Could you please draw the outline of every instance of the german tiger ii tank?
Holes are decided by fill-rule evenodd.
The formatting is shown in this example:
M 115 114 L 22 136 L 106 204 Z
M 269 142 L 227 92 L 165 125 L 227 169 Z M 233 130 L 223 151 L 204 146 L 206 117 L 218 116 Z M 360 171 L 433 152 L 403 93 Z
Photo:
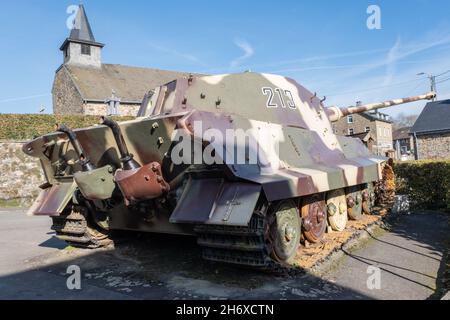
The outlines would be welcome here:
M 279 75 L 249 73 L 182 78 L 150 91 L 145 98 L 136 120 L 118 123 L 102 116 L 100 124 L 89 128 L 73 130 L 60 124 L 54 132 L 27 143 L 23 149 L 26 154 L 40 159 L 47 180 L 29 214 L 51 216 L 57 236 L 71 245 L 92 248 L 110 245 L 113 230 L 127 230 L 196 236 L 205 259 L 260 268 L 288 264 L 299 251 L 300 241 L 319 242 L 327 227 L 339 231 L 344 229 L 348 218 L 359 219 L 363 213 L 369 214 L 375 197 L 375 183 L 384 177 L 382 171 L 387 159 L 370 153 L 359 139 L 334 135 L 332 123 L 348 115 L 435 97 L 434 93 L 375 104 L 345 108 L 325 107 L 322 100 L 293 80 Z

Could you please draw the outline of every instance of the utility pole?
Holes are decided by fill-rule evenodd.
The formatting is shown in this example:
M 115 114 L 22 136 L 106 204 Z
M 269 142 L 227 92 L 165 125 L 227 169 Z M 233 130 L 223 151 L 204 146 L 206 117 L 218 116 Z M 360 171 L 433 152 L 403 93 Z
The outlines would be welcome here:
M 436 95 L 432 100 L 432 101 L 436 101 L 437 92 L 436 81 L 436 76 L 432 75 L 429 75 L 428 77 L 430 81 L 431 89 L 431 91 L 436 93 Z
M 427 75 L 427 77 L 430 81 L 431 91 L 436 93 L 436 96 L 437 96 L 436 78 L 438 76 L 431 75 L 433 74 L 428 74 L 424 72 L 423 72 L 416 74 L 419 76 L 423 75 Z M 434 98 L 433 97 L 432 101 L 436 101 L 436 97 Z
M 419 75 L 417 76 L 426 75 L 427 77 L 430 81 L 431 91 L 436 93 L 436 95 L 434 99 L 431 101 L 436 101 L 437 99 L 437 93 L 436 78 L 440 77 L 441 76 L 450 72 L 450 70 L 447 71 L 442 73 L 438 75 L 434 75 L 423 72 L 422 72 L 416 75 Z

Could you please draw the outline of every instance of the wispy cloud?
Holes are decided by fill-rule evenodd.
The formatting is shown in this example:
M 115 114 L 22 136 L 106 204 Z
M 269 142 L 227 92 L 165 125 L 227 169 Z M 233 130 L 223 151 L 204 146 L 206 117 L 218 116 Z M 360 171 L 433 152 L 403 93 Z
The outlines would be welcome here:
M 0 100 L 0 103 L 4 103 L 20 101 L 29 100 L 37 98 L 46 97 L 51 95 L 48 93 L 44 94 L 42 94 L 27 96 L 11 98 Z
M 389 50 L 386 61 L 387 66 L 386 71 L 386 76 L 384 81 L 384 85 L 388 85 L 393 82 L 392 81 L 394 77 L 396 70 L 396 63 L 398 59 L 398 55 L 400 54 L 400 50 L 401 42 L 399 37 L 393 47 Z
M 198 64 L 202 66 L 206 66 L 204 62 L 202 61 L 197 57 L 191 54 L 186 53 L 167 47 L 150 43 L 149 46 L 157 50 L 189 61 Z
M 396 42 L 390 50 L 385 58 L 373 61 L 368 67 L 354 70 L 346 75 L 346 78 L 353 77 L 378 69 L 383 67 L 394 68 L 396 63 L 398 63 L 404 59 L 409 57 L 450 43 L 450 35 L 447 33 L 443 34 L 439 32 L 431 33 L 420 39 L 403 44 L 398 38 Z M 387 75 L 388 78 L 384 80 L 389 80 L 389 69 Z M 395 70 L 391 70 L 391 74 L 395 73 Z
M 230 67 L 236 67 L 240 65 L 246 60 L 253 56 L 255 52 L 253 48 L 246 40 L 240 39 L 235 39 L 234 44 L 241 49 L 244 53 L 243 55 L 235 59 L 230 62 Z
M 422 94 L 429 90 L 430 86 L 429 80 L 425 76 L 421 77 L 415 75 L 420 72 L 428 72 L 438 74 L 450 69 L 450 33 L 448 28 L 439 28 L 418 36 L 414 39 L 407 39 L 403 36 L 394 40 L 391 47 L 383 53 L 374 55 L 371 59 L 359 59 L 357 63 L 352 63 L 352 59 L 344 59 L 342 64 L 338 63 L 319 63 L 310 65 L 302 64 L 297 67 L 287 68 L 278 72 L 284 74 L 288 73 L 311 89 L 328 97 L 326 104 L 344 106 L 354 104 L 356 100 L 367 103 L 414 95 Z M 421 101 L 404 106 L 400 106 L 387 109 L 383 111 L 394 116 L 401 112 L 408 114 L 419 114 L 425 104 Z M 450 80 L 438 84 L 438 99 L 450 98 Z M 446 76 L 441 76 L 442 81 L 446 80 Z
M 291 65 L 296 65 L 314 62 L 320 62 L 320 61 L 324 62 L 337 59 L 357 57 L 358 56 L 364 56 L 388 52 L 390 49 L 385 48 L 383 49 L 378 49 L 357 51 L 345 52 L 338 53 L 334 54 L 324 55 L 320 55 L 308 57 L 293 59 L 283 60 L 266 64 L 256 66 L 259 67 L 274 67 L 286 65 L 286 66 Z

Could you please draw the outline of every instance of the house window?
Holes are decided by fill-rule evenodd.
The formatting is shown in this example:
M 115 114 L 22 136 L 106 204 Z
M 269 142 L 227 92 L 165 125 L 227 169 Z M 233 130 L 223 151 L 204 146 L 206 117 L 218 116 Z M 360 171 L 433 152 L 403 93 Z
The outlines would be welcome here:
M 81 53 L 84 55 L 89 55 L 90 57 L 91 53 L 91 49 L 90 45 L 82 44 L 81 47 Z
M 353 128 L 349 128 L 348 130 L 348 134 L 351 135 L 355 134 L 354 133 L 354 129 Z
M 366 127 L 365 130 L 366 133 L 371 131 L 370 127 Z
M 353 115 L 349 115 L 348 117 L 347 115 L 347 123 L 350 123 L 348 124 L 354 123 Z
M 408 150 L 407 146 L 402 146 L 401 149 L 401 154 L 407 154 Z

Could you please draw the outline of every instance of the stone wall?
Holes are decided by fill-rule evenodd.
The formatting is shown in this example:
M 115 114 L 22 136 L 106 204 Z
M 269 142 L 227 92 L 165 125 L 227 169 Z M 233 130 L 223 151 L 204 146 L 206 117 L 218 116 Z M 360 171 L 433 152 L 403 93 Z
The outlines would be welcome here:
M 419 160 L 424 160 L 428 159 L 433 160 L 450 159 L 450 132 L 447 133 L 437 134 L 421 135 L 417 137 L 418 141 L 418 154 Z
M 107 115 L 107 104 L 103 103 L 86 103 L 85 105 L 84 103 L 83 113 L 86 115 Z M 140 107 L 140 105 L 136 104 L 120 104 L 119 109 L 119 115 L 122 116 L 132 116 L 136 117 Z
M 373 133 L 375 139 L 376 129 L 375 122 L 371 121 L 364 117 L 358 114 L 353 114 L 353 123 L 348 123 L 348 119 L 349 118 L 345 117 L 337 122 L 333 123 L 333 128 L 335 129 L 335 133 L 339 135 L 348 135 L 350 128 L 354 130 L 354 134 L 366 132 L 366 127 L 369 127 L 371 132 Z
M 83 103 L 82 98 L 66 69 L 63 67 L 57 71 L 54 82 L 53 87 L 52 93 L 53 97 L 53 108 L 54 114 L 58 115 L 65 114 L 83 114 Z
M 66 64 L 72 64 L 84 66 L 88 66 L 100 68 L 101 66 L 101 47 L 90 45 L 90 54 L 86 55 L 81 53 L 81 49 L 82 45 L 80 43 L 70 42 L 67 49 L 67 54 L 65 54 L 64 60 Z
M 56 74 L 53 86 L 53 110 L 55 115 L 107 115 L 107 103 L 84 103 L 83 100 L 66 69 L 63 66 Z M 119 116 L 136 116 L 140 108 L 140 104 L 124 104 L 119 105 Z
M 32 202 L 39 192 L 39 186 L 46 181 L 40 167 L 39 160 L 26 156 L 21 150 L 23 143 L 19 142 L 0 142 L 0 207 L 12 205 L 17 206 L 29 206 Z

